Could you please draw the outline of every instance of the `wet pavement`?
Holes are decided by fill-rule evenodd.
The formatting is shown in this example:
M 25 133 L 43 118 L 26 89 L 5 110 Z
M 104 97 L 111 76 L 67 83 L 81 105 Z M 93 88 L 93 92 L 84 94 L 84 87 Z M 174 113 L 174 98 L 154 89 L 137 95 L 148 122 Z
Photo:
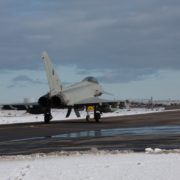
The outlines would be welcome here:
M 105 129 L 100 130 L 82 131 L 78 132 L 68 133 L 52 136 L 51 137 L 51 138 L 70 139 L 86 138 L 97 137 L 97 138 L 102 137 L 106 137 L 125 136 L 140 136 L 163 135 L 180 135 L 180 127 L 179 125 L 177 126 L 167 126 L 149 127 L 130 128 L 123 128 Z

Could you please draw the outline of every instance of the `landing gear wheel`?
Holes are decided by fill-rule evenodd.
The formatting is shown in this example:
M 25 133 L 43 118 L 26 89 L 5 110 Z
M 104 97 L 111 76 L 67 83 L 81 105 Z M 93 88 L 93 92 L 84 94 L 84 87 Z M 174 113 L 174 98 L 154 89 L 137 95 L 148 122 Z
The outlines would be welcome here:
M 45 113 L 44 116 L 44 121 L 47 125 L 49 123 L 52 118 L 52 117 L 51 113 Z
M 86 117 L 86 121 L 89 122 L 90 120 L 90 115 L 87 115 Z
M 97 113 L 96 111 L 95 116 L 94 118 L 97 123 L 98 123 L 101 117 L 101 115 L 98 111 Z

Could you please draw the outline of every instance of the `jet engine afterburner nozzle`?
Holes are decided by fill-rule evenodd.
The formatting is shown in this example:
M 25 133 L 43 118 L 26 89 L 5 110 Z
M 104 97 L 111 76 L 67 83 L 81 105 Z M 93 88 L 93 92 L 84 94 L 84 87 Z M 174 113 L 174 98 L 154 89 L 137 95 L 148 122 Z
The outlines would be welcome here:
M 47 107 L 50 106 L 50 101 L 47 95 L 40 97 L 38 101 L 38 104 L 43 107 Z
M 51 105 L 54 107 L 58 107 L 62 105 L 62 102 L 60 97 L 58 96 L 53 96 L 51 99 Z
M 56 96 L 51 97 L 51 103 L 52 107 L 57 108 L 62 107 L 60 106 L 64 106 L 68 103 L 66 103 L 64 95 L 60 94 L 58 95 L 54 95 Z

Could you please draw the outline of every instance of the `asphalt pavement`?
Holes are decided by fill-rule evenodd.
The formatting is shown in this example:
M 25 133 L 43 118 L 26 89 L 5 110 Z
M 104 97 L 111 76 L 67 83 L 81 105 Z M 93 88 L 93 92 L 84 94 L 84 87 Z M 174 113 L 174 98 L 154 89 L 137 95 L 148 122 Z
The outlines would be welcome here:
M 0 155 L 32 154 L 33 153 L 48 153 L 58 151 L 79 151 L 88 150 L 92 148 L 114 150 L 121 150 L 144 151 L 145 148 L 149 147 L 153 148 L 172 149 L 180 149 L 180 110 L 178 111 L 159 112 L 150 114 L 113 117 L 103 118 L 99 124 L 94 121 L 87 122 L 83 120 L 54 121 L 49 124 L 39 123 L 28 123 L 18 124 L 0 125 Z

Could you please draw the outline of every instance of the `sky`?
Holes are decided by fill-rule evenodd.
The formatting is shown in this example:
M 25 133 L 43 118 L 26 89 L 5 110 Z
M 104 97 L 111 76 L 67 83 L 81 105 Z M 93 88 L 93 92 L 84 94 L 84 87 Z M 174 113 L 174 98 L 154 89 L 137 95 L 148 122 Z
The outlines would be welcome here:
M 0 98 L 0 102 L 16 102 L 23 101 L 24 98 L 32 98 L 36 99 L 40 96 L 44 94 L 49 90 L 43 63 L 41 59 L 42 52 L 46 50 L 53 62 L 62 82 L 66 85 L 79 81 L 87 76 L 96 76 L 98 80 L 102 83 L 105 90 L 115 95 L 111 98 L 126 99 L 144 99 L 152 97 L 155 99 L 180 99 L 180 50 L 180 1 L 176 0 L 115 0 L 93 0 L 89 1 L 85 0 L 60 0 L 34 0 L 30 1 L 18 0 L 0 0 L 0 90 L 1 94 Z

